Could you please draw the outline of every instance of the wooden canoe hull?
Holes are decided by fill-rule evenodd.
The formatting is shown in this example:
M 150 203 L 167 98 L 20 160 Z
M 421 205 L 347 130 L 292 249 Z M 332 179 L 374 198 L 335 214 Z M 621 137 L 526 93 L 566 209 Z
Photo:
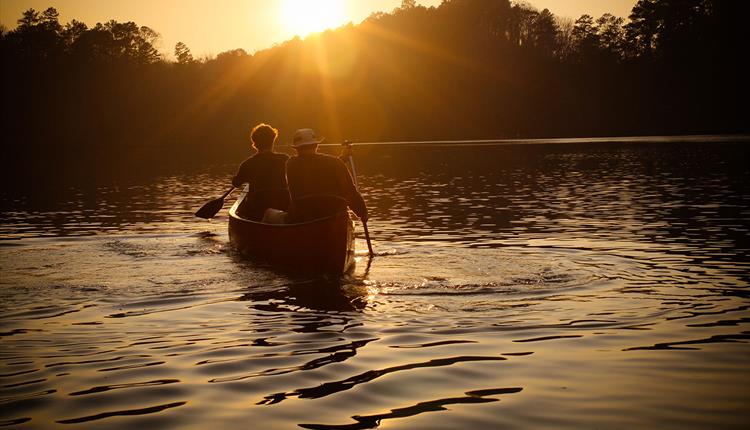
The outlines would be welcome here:
M 248 220 L 236 215 L 241 201 L 247 196 L 244 192 L 229 211 L 229 236 L 231 244 L 244 255 L 267 263 L 273 266 L 296 272 L 328 274 L 341 274 L 352 268 L 354 261 L 354 237 L 353 224 L 348 212 L 342 212 L 333 216 L 310 222 L 295 224 L 267 224 Z

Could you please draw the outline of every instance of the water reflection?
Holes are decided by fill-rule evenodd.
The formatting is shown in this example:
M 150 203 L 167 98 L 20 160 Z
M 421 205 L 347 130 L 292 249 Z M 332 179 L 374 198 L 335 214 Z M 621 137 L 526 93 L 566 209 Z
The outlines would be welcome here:
M 447 410 L 446 405 L 463 404 L 475 404 L 493 402 L 499 401 L 499 399 L 489 396 L 496 396 L 502 394 L 511 394 L 520 392 L 523 388 L 517 387 L 511 388 L 504 388 L 480 390 L 465 392 L 465 396 L 460 397 L 446 398 L 423 402 L 410 406 L 391 410 L 391 412 L 371 415 L 356 415 L 351 417 L 357 423 L 340 425 L 308 424 L 299 424 L 300 427 L 308 429 L 319 430 L 351 429 L 351 430 L 376 428 L 380 425 L 382 420 L 398 418 L 405 418 L 421 414 L 427 412 L 442 411 Z
M 369 293 L 365 285 L 350 276 L 342 278 L 316 279 L 305 279 L 297 280 L 282 287 L 271 290 L 259 291 L 252 287 L 237 300 L 250 302 L 253 307 L 261 306 L 263 310 L 277 312 L 294 312 L 302 308 L 312 310 L 348 312 L 362 310 L 367 306 Z M 314 327 L 307 331 L 315 331 Z
M 101 413 L 93 415 L 56 421 L 57 423 L 64 424 L 74 424 L 81 423 L 119 416 L 126 416 L 143 415 L 157 413 L 169 409 L 185 405 L 187 402 L 181 401 L 183 402 L 177 402 L 144 408 L 114 411 Z
M 683 427 L 741 427 L 747 422 L 748 350 L 750 185 L 743 144 L 640 145 L 369 149 L 358 150 L 360 181 L 372 210 L 370 225 L 377 256 L 370 260 L 361 252 L 356 270 L 339 279 L 287 275 L 238 256 L 228 244 L 225 218 L 209 223 L 192 219 L 192 211 L 225 182 L 234 167 L 207 173 L 64 187 L 42 197 L 4 194 L 0 235 L 9 240 L 0 241 L 0 407 L 9 412 L 0 424 L 48 427 L 58 423 L 111 427 L 173 428 L 238 427 L 255 421 L 269 428 L 371 428 L 384 424 L 428 428 L 660 427 L 671 422 Z
M 458 363 L 477 361 L 497 361 L 506 360 L 506 358 L 501 356 L 497 357 L 485 356 L 460 356 L 454 357 L 435 359 L 424 362 L 411 363 L 398 366 L 394 366 L 382 369 L 372 370 L 339 381 L 327 382 L 321 385 L 315 387 L 299 388 L 290 392 L 272 394 L 267 396 L 257 404 L 269 405 L 278 403 L 290 397 L 295 396 L 301 398 L 314 399 L 323 397 L 354 388 L 357 385 L 367 383 L 391 373 L 421 368 L 426 368 L 448 366 Z

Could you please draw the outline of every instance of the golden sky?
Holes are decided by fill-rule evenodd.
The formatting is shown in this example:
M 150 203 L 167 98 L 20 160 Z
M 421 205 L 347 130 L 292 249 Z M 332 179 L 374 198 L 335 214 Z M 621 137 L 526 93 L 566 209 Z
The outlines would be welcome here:
M 0 23 L 7 29 L 12 29 L 23 11 L 29 8 L 43 10 L 50 6 L 58 9 L 62 23 L 76 18 L 90 26 L 112 19 L 120 21 L 133 21 L 140 25 L 148 26 L 162 34 L 159 50 L 171 56 L 175 43 L 182 41 L 188 45 L 195 56 L 214 55 L 230 49 L 242 48 L 250 53 L 269 47 L 292 37 L 351 22 L 358 23 L 375 11 L 390 11 L 401 4 L 401 0 L 146 0 L 0 0 Z M 606 12 L 626 18 L 637 0 L 527 0 L 526 2 L 540 9 L 548 8 L 557 15 L 575 18 L 585 13 L 597 17 Z M 417 0 L 418 4 L 426 6 L 438 6 L 443 0 Z

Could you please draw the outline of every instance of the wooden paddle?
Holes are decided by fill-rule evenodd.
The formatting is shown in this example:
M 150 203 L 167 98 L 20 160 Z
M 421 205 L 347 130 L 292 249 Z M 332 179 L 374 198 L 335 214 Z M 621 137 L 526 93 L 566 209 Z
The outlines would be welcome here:
M 349 148 L 348 156 L 348 160 L 351 168 L 354 185 L 358 189 L 357 175 L 353 158 L 351 151 L 351 142 L 347 140 L 342 144 Z M 362 220 L 364 231 L 369 253 L 371 257 L 374 256 L 373 248 L 372 247 L 368 229 L 367 222 L 364 220 Z
M 216 199 L 210 201 L 203 205 L 200 209 L 196 211 L 194 215 L 199 218 L 210 219 L 212 218 L 220 211 L 224 204 L 224 199 L 236 188 L 233 186 L 220 197 Z

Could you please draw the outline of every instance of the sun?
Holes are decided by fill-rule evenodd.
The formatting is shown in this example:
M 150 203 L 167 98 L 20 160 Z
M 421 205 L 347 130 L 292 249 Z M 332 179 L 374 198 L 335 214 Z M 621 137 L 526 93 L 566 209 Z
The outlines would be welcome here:
M 344 0 L 282 0 L 280 7 L 280 20 L 283 27 L 289 34 L 296 35 L 303 37 L 311 33 L 322 31 L 326 29 L 336 27 L 346 23 L 347 19 L 346 5 Z

